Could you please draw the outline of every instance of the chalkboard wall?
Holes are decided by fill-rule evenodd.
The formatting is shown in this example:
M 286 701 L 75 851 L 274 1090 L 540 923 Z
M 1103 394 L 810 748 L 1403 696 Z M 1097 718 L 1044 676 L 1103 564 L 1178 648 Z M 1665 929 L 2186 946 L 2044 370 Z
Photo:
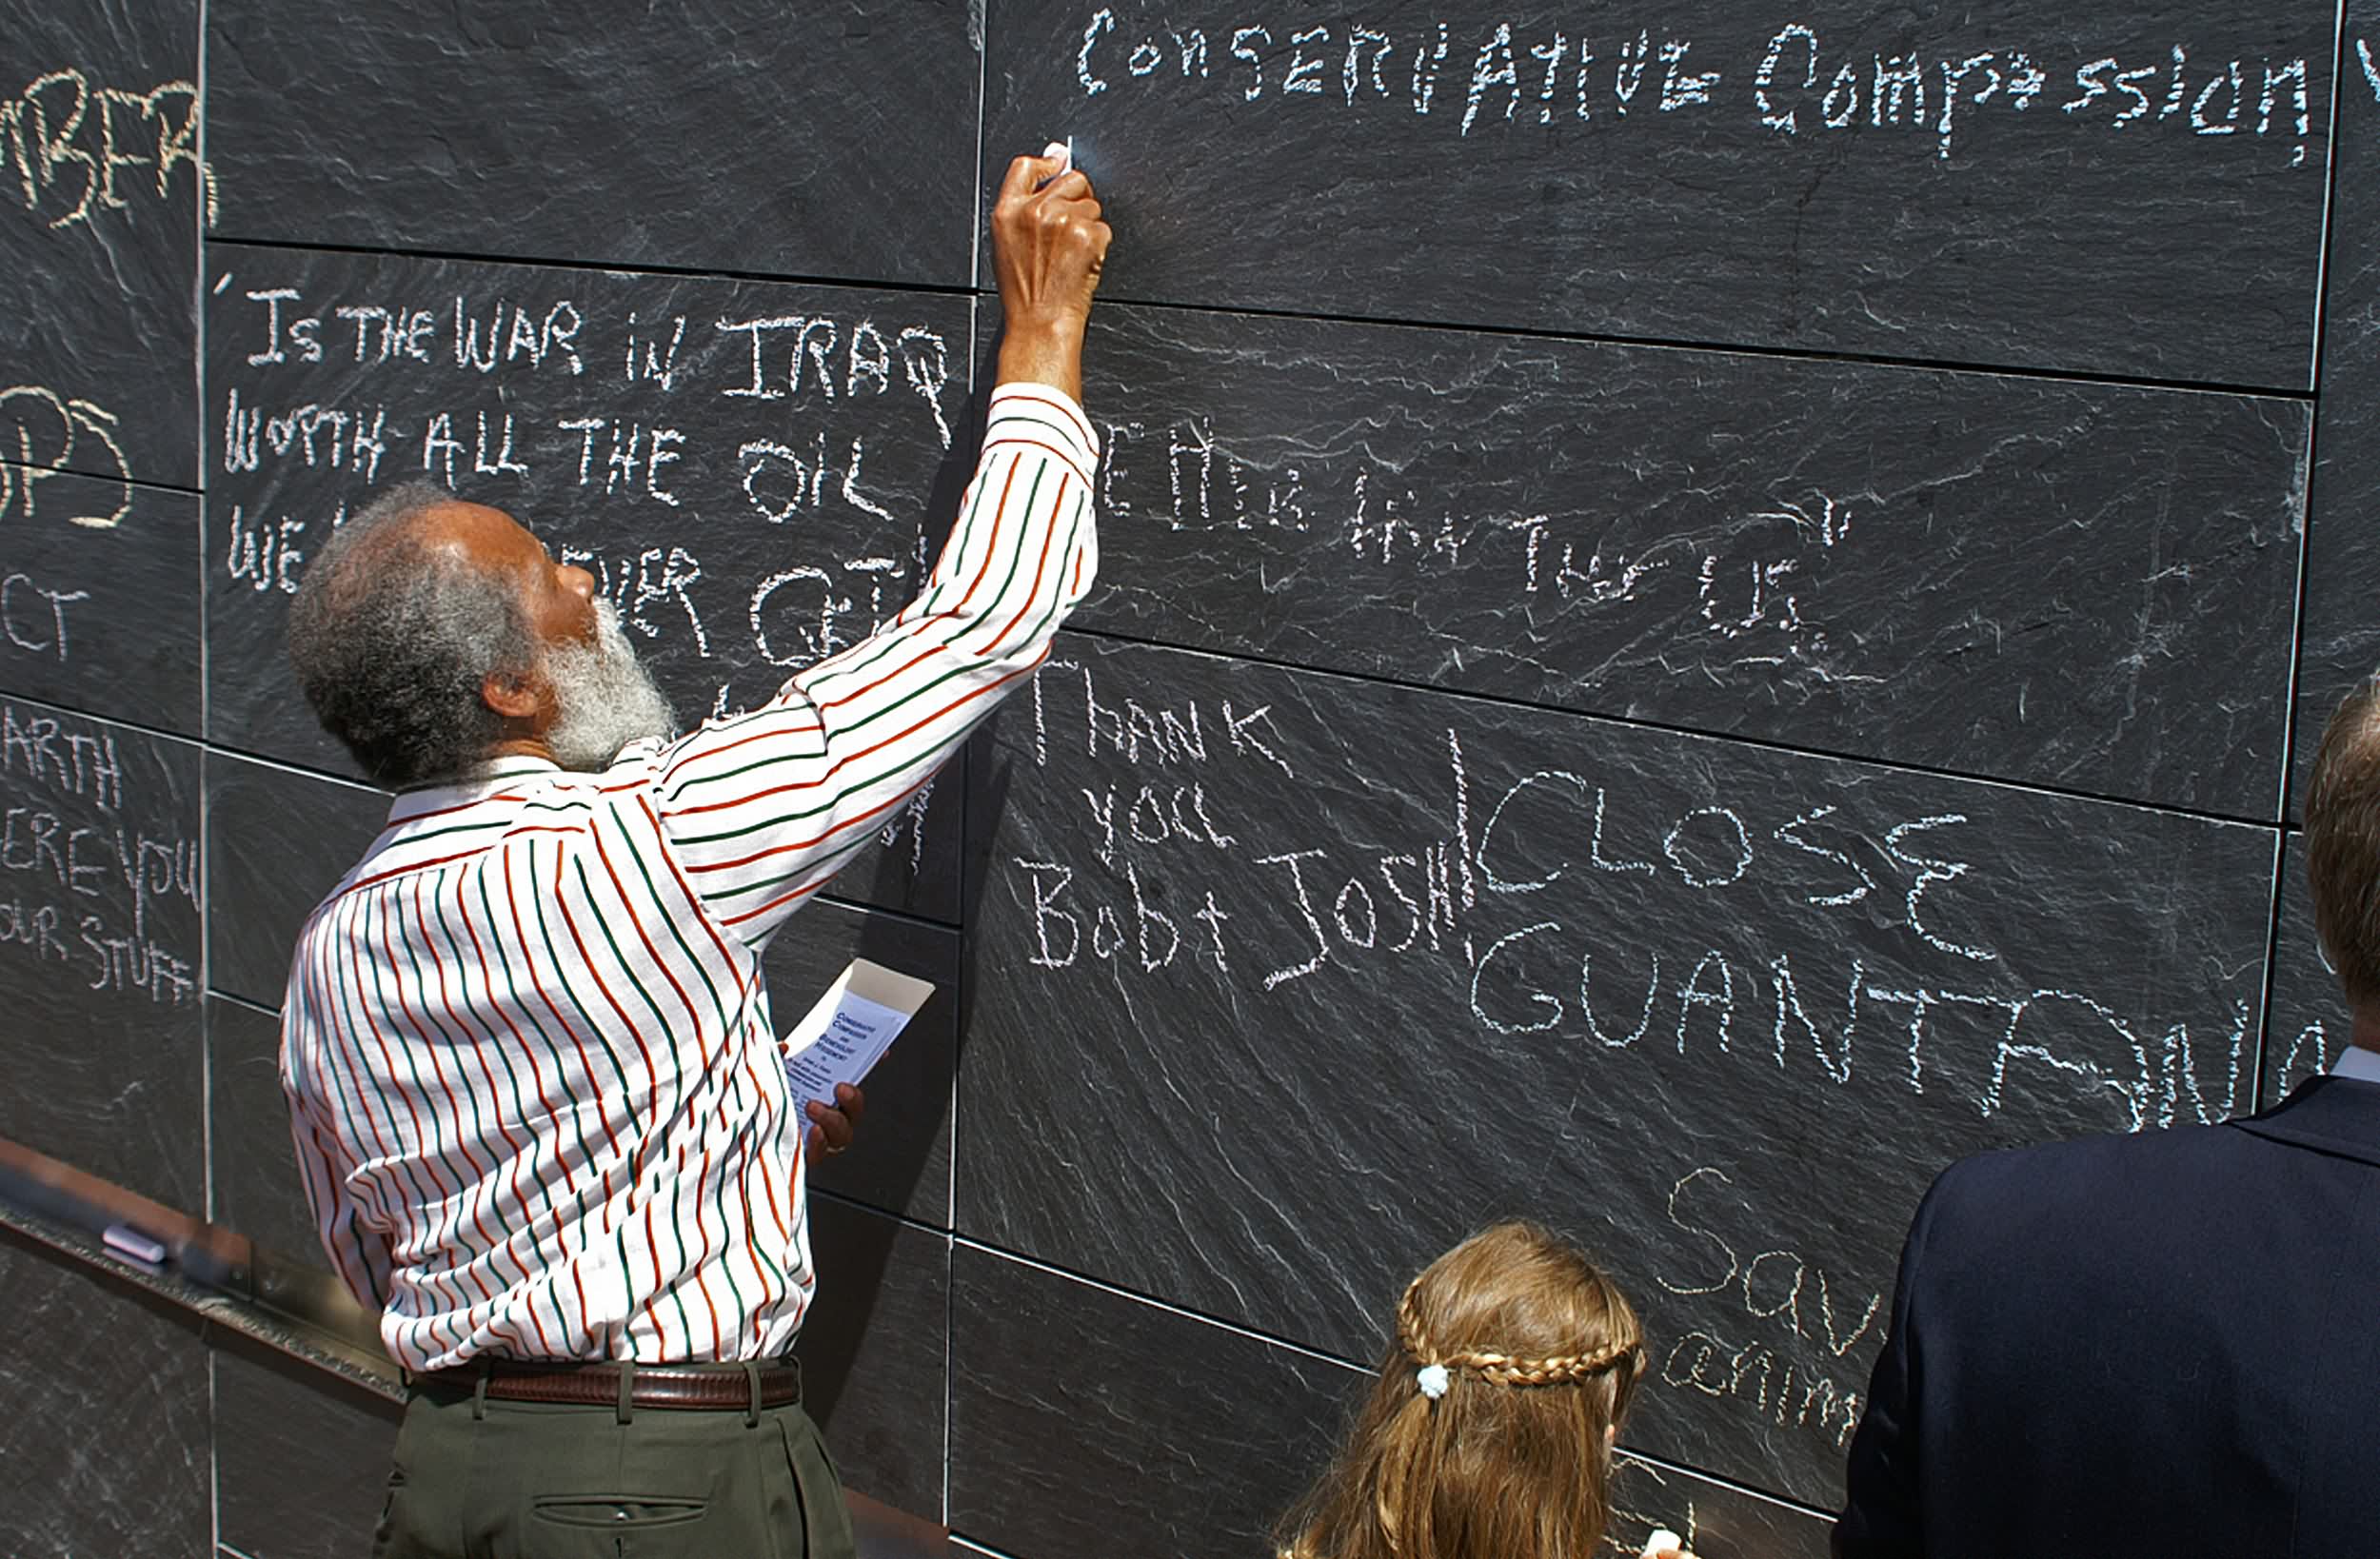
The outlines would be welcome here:
M 1656 1338 L 1615 1542 L 1669 1524 L 1712 1556 L 1820 1553 L 1909 1213 L 1941 1164 L 1997 1144 L 2220 1120 L 2321 1068 L 2344 1034 L 2300 896 L 2295 799 L 2324 713 L 2380 656 L 2380 1 L 1809 8 L 1192 7 L 1104 0 L 576 3 L 59 0 L 0 20 L 0 1056 L 10 1072 L 0 1133 L 295 1251 L 310 1245 L 271 1067 L 290 934 L 376 830 L 387 802 L 311 725 L 280 654 L 288 602 L 321 538 L 379 483 L 427 474 L 524 518 L 595 573 L 687 714 L 739 708 L 899 608 L 950 521 L 1000 326 L 981 220 L 1006 157 L 1069 134 L 1119 232 L 1086 370 L 1101 440 L 1102 577 L 1043 671 L 773 954 L 781 1015 L 862 952 L 942 987 L 872 1087 L 865 1146 L 818 1179 L 811 1396 L 850 1481 L 1012 1559 L 1247 1555 L 1337 1434 L 1402 1275 L 1480 1220 L 1529 1212 L 1571 1229 L 1621 1274 Z M 215 1464 L 218 1528 L 178 1472 L 131 1531 L 95 1502 L 0 1513 L 9 1548 L 340 1552 L 369 1529 L 386 1418 L 236 1357 L 156 1368 L 142 1466 Z M 197 1346 L 150 1315 L 99 1307 L 113 1359 Z M 21 1252 L 0 1273 L 42 1314 L 89 1308 Z M 33 1348 L 0 1365 L 67 1405 L 58 1358 Z

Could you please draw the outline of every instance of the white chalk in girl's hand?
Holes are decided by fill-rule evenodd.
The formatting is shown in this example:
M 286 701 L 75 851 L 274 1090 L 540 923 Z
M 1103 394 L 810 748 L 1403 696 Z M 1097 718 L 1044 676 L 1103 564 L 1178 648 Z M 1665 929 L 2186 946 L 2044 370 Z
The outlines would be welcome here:
M 1047 145 L 1041 154 L 1045 158 L 1058 158 L 1060 163 L 1058 174 L 1062 175 L 1072 169 L 1072 142 L 1070 136 L 1064 143 L 1053 142 Z
M 1666 1529 L 1656 1529 L 1649 1536 L 1642 1553 L 1648 1559 L 1653 1556 L 1683 1549 L 1682 1539 L 1676 1533 Z

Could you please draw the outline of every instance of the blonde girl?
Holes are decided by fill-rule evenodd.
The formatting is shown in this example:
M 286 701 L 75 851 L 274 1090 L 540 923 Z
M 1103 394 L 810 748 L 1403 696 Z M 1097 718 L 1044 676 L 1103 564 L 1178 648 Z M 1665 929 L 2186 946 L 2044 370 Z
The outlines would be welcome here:
M 1337 1462 L 1280 1527 L 1279 1559 L 1592 1559 L 1607 1527 L 1612 1447 L 1645 1361 L 1641 1325 L 1625 1297 L 1584 1255 L 1536 1224 L 1507 1221 L 1477 1233 L 1433 1262 L 1406 1289 L 1376 1386 Z

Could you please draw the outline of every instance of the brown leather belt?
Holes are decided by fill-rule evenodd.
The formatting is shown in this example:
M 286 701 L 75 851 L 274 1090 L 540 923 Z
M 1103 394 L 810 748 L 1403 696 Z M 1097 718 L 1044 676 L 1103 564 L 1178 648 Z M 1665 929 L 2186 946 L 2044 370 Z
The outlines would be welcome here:
M 500 1360 L 415 1374 L 413 1381 L 465 1393 L 484 1391 L 486 1398 L 548 1404 L 670 1410 L 744 1411 L 791 1405 L 803 1400 L 800 1362 L 790 1359 L 763 1361 L 753 1364 L 625 1365 L 618 1363 L 540 1364 Z

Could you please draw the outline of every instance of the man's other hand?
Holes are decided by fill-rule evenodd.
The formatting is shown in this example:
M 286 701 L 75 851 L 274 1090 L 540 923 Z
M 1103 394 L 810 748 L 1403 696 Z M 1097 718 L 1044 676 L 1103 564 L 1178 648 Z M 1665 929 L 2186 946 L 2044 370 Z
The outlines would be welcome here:
M 803 1109 L 810 1127 L 807 1135 L 807 1151 L 828 1156 L 840 1154 L 850 1146 L 865 1108 L 864 1095 L 858 1086 L 840 1082 L 836 1087 L 836 1106 L 830 1107 L 818 1100 L 807 1101 Z
M 1001 382 L 1032 381 L 1051 385 L 1080 401 L 1081 339 L 1112 234 L 1088 178 L 1078 169 L 1060 173 L 1060 159 L 1024 156 L 1011 161 L 990 220 L 1004 322 L 998 374 Z

